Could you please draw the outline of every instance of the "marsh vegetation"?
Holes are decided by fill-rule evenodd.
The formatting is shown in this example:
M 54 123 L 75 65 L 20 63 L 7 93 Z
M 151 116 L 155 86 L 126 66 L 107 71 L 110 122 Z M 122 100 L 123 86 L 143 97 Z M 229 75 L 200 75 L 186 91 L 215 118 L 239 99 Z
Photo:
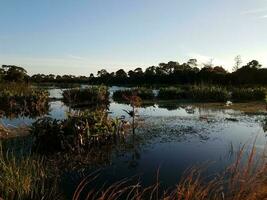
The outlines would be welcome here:
M 266 140 L 266 88 L 256 85 L 238 86 L 203 83 L 180 85 L 172 85 L 128 88 L 86 85 L 55 88 L 55 86 L 39 85 L 31 85 L 24 74 L 19 84 L 6 81 L 0 84 L 1 117 L 0 134 L 2 144 L 0 158 L 0 199 L 76 199 L 148 199 L 205 200 L 254 200 L 266 197 L 266 161 L 263 153 Z M 52 75 L 47 80 L 55 80 Z M 256 139 L 254 144 L 247 142 Z M 122 70 L 117 75 L 123 76 Z M 173 72 L 169 71 L 169 79 Z M 215 160 L 215 164 L 207 163 Z M 39 77 L 41 82 L 45 77 Z M 138 70 L 134 73 L 142 74 Z

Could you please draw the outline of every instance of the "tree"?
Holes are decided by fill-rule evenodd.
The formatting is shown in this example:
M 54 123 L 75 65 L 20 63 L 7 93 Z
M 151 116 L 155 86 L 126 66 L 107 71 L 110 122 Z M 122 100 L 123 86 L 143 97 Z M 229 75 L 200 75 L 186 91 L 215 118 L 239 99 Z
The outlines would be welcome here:
M 233 72 L 237 71 L 240 67 L 242 63 L 242 60 L 240 55 L 236 56 L 234 59 L 235 63 L 232 70 Z
M 115 74 L 115 77 L 121 79 L 126 79 L 127 77 L 127 73 L 122 69 L 118 70 Z
M 197 59 L 189 59 L 187 63 L 191 68 L 194 68 L 198 66 Z
M 2 65 L 2 72 L 3 70 L 5 75 L 4 78 L 7 81 L 21 82 L 26 81 L 24 80 L 28 77 L 27 75 L 27 71 L 22 67 L 17 66 L 13 65 Z
M 248 64 L 243 67 L 247 67 L 253 69 L 257 69 L 261 68 L 262 65 L 260 64 L 259 63 L 257 60 L 253 60 L 251 61 L 248 63 L 246 63 Z
M 106 71 L 108 70 L 102 69 L 101 70 L 97 72 L 97 76 L 100 77 L 104 77 L 110 74 Z

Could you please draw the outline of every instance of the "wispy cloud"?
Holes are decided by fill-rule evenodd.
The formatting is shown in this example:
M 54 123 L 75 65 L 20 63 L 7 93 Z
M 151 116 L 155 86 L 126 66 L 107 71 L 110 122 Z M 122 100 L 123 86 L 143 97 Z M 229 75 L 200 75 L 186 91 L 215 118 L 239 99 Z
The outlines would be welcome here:
M 242 11 L 241 14 L 245 15 L 252 14 L 257 14 L 262 13 L 267 11 L 267 8 L 261 8 L 257 9 L 254 9 Z

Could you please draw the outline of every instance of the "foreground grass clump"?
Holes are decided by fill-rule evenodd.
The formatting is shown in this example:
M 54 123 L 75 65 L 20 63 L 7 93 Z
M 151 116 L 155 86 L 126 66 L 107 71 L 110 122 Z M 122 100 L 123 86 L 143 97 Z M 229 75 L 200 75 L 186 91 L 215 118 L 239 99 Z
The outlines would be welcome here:
M 0 110 L 3 115 L 8 116 L 18 115 L 25 116 L 38 116 L 44 114 L 48 111 L 48 101 L 49 95 L 47 91 L 34 89 L 30 86 L 26 84 L 21 84 L 11 83 L 9 84 L 0 84 Z
M 15 156 L 12 152 L 4 153 L 0 146 L 0 199 L 9 200 L 31 200 L 44 199 L 48 200 L 61 199 L 61 195 L 58 191 L 56 178 L 50 174 L 49 170 L 46 166 L 44 159 L 40 157 L 31 155 L 19 155 Z
M 105 105 L 109 103 L 109 95 L 108 88 L 105 86 L 91 86 L 93 87 L 83 88 L 78 88 L 70 89 L 63 91 L 63 101 L 74 106 L 85 105 Z
M 93 181 L 98 178 L 98 174 L 91 174 L 81 181 L 76 190 L 73 196 L 73 200 L 87 199 L 94 200 L 110 200 L 108 199 L 117 200 L 122 199 L 126 200 L 137 199 L 180 200 L 264 200 L 267 196 L 267 170 L 265 156 L 263 155 L 259 158 L 254 147 L 250 151 L 247 156 L 243 146 L 237 154 L 235 162 L 228 167 L 224 172 L 212 177 L 206 178 L 202 175 L 203 169 L 202 167 L 197 167 L 189 169 L 185 172 L 183 176 L 174 188 L 163 192 L 160 185 L 159 171 L 157 174 L 155 184 L 148 187 L 142 187 L 140 183 L 133 184 L 133 180 L 126 179 L 105 187 L 100 188 L 99 190 L 90 188 L 94 187 Z
M 264 100 L 266 97 L 266 91 L 262 88 L 237 88 L 232 91 L 232 99 L 236 101 L 241 101 L 258 100 Z
M 117 101 L 125 101 L 126 98 L 132 96 L 137 96 L 141 98 L 143 100 L 153 100 L 154 98 L 154 94 L 152 89 L 144 88 L 134 88 L 132 89 L 128 89 L 115 91 L 113 94 L 113 99 Z
M 115 119 L 115 120 L 109 117 L 106 111 L 98 110 L 99 111 L 91 112 L 87 111 L 74 113 L 69 115 L 67 119 L 63 120 L 58 120 L 50 118 L 43 118 L 36 121 L 32 126 L 30 131 L 34 138 L 35 148 L 39 151 L 43 152 L 68 151 L 80 151 L 89 148 L 93 145 L 99 145 L 109 143 L 113 141 L 123 133 L 123 123 L 125 122 Z

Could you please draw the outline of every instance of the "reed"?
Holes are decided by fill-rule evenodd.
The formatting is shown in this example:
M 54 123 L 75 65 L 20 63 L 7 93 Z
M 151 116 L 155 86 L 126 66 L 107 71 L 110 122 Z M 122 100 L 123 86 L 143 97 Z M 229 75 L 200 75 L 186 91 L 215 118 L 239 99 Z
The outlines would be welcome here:
M 265 89 L 261 88 L 234 88 L 232 92 L 232 99 L 235 101 L 243 101 L 260 100 L 265 100 L 266 96 L 266 92 Z
M 141 87 L 143 88 L 137 88 L 121 90 L 115 91 L 113 94 L 113 99 L 117 101 L 126 101 L 126 98 L 132 96 L 137 96 L 141 98 L 143 100 L 153 100 L 154 98 L 155 97 L 152 89 L 145 88 Z
M 80 151 L 89 148 L 93 145 L 100 145 L 109 143 L 114 141 L 118 137 L 122 136 L 124 133 L 124 120 L 114 119 L 110 118 L 105 110 L 98 110 L 93 112 L 86 111 L 82 112 L 69 113 L 68 118 L 63 120 L 58 120 L 47 117 L 37 120 L 32 126 L 30 131 L 34 138 L 35 144 L 35 149 L 39 151 L 43 152 L 68 151 Z
M 31 86 L 26 84 L 21 84 L 11 83 L 9 84 L 0 84 L 0 110 L 2 114 L 8 117 L 17 116 L 39 116 L 44 114 L 47 113 L 48 109 L 48 100 L 49 96 L 47 91 L 32 88 Z
M 105 105 L 109 103 L 109 95 L 108 88 L 105 86 L 91 86 L 91 87 L 80 89 L 82 88 L 77 88 L 65 90 L 63 92 L 63 101 L 68 104 L 75 106 L 95 105 Z
M 5 152 L 2 150 L 2 146 L 0 146 L 0 199 L 9 200 L 25 200 L 48 199 L 46 200 L 63 199 L 57 187 L 57 179 L 51 175 L 48 168 L 46 167 L 45 160 L 41 157 L 33 155 L 16 155 L 12 152 Z
M 160 88 L 157 98 L 159 99 L 168 100 L 172 100 L 187 99 L 188 97 L 188 95 L 186 91 L 181 89 L 182 88 L 174 87 L 169 87 L 167 88 Z

